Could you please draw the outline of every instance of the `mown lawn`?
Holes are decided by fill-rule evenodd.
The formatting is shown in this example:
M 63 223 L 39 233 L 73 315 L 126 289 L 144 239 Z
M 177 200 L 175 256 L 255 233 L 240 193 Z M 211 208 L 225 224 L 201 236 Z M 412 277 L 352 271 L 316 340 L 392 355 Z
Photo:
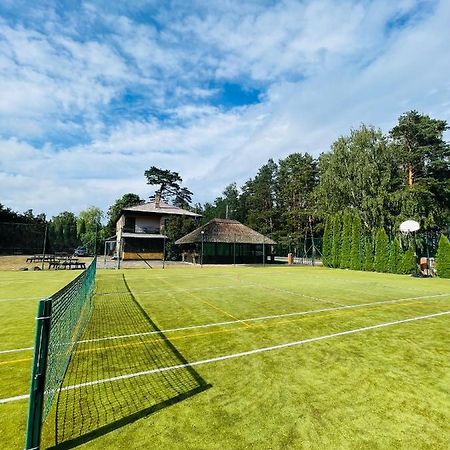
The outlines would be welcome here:
M 450 281 L 318 268 L 280 267 L 222 267 L 150 269 L 99 272 L 93 317 L 69 367 L 58 405 L 58 439 L 86 449 L 156 448 L 160 449 L 287 448 L 448 448 L 450 415 L 449 327 L 450 315 L 441 315 L 277 349 L 216 361 L 211 359 L 391 322 L 450 311 Z M 47 272 L 25 273 L 0 272 L 0 351 L 32 346 L 37 299 L 57 290 L 76 274 L 69 272 Z M 27 393 L 32 352 L 0 353 L 0 399 Z M 22 448 L 27 404 L 24 400 L 0 404 L 2 448 Z M 54 413 L 44 429 L 44 444 L 54 445 Z M 162 372 L 143 373 L 171 366 L 184 366 Z M 75 389 L 71 385 L 109 380 Z M 142 375 L 108 380 L 137 372 Z M 184 367 L 187 360 L 193 367 Z

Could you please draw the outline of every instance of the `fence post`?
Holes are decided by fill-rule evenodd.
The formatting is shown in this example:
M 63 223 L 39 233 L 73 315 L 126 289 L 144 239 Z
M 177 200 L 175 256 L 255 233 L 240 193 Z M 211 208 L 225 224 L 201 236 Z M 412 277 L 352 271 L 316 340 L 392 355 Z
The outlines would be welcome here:
M 51 312 L 51 299 L 44 299 L 39 302 L 36 320 L 36 330 L 32 370 L 30 393 L 26 437 L 25 449 L 40 449 L 40 444 L 44 399 L 45 379 L 47 364 L 49 336 L 50 334 Z

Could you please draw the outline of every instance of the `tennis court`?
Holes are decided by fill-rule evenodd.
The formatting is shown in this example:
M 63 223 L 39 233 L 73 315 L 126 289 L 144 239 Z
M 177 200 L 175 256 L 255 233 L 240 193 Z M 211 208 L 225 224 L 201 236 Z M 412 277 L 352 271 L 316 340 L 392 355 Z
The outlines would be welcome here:
M 98 271 L 92 316 L 76 347 L 53 410 L 44 428 L 43 444 L 60 448 L 148 448 L 353 448 L 358 447 L 447 448 L 449 415 L 450 281 L 437 279 L 416 279 L 405 276 L 304 267 L 193 267 L 152 270 Z M 0 402 L 0 423 L 7 448 L 23 448 L 36 302 L 39 297 L 53 293 L 69 281 L 70 273 L 21 274 L 4 272 L 0 276 L 4 287 L 0 300 Z

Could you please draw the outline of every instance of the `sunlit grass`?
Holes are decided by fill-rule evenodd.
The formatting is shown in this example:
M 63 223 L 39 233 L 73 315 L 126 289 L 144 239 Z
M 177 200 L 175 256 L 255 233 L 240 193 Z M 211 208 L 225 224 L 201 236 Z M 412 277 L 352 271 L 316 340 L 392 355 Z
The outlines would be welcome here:
M 211 388 L 131 423 L 95 437 L 81 446 L 88 449 L 118 448 L 210 449 L 221 448 L 447 448 L 450 404 L 449 337 L 450 316 L 441 316 L 230 360 L 196 366 L 196 370 Z M 100 271 L 98 294 L 111 299 L 111 309 L 114 305 L 114 293 L 123 291 L 122 273 L 133 295 L 161 330 L 226 322 L 222 325 L 165 332 L 166 336 L 184 357 L 191 362 L 414 317 L 450 310 L 450 281 L 437 279 L 416 279 L 404 276 L 316 268 L 282 267 L 206 267 L 200 268 L 139 269 L 124 271 Z M 32 346 L 37 299 L 55 291 L 75 275 L 65 272 L 21 273 L 1 272 L 0 277 L 0 350 Z M 18 395 L 28 392 L 31 351 L 0 354 L 0 398 Z M 22 448 L 27 404 L 20 401 L 0 405 L 0 427 L 5 448 Z M 105 359 L 105 352 L 123 350 L 124 356 L 114 361 L 114 373 L 132 373 L 133 361 L 127 361 L 126 345 L 153 346 L 156 339 L 150 335 L 144 338 L 110 341 L 107 346 L 90 344 L 90 353 Z M 95 335 L 103 337 L 120 328 L 99 325 Z M 302 312 L 309 314 L 249 321 L 245 319 Z M 96 380 L 96 373 L 88 373 L 85 379 Z M 114 390 L 114 383 L 105 383 L 108 389 Z M 151 380 L 143 376 L 142 384 Z

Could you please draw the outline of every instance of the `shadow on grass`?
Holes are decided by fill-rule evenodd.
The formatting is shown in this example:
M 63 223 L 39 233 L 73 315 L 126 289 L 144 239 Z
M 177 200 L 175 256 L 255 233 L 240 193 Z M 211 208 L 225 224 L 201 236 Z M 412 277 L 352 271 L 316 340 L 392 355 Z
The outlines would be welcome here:
M 103 290 L 107 295 L 95 296 L 92 317 L 74 353 L 57 400 L 55 424 L 55 440 L 52 449 L 69 449 L 85 443 L 125 425 L 187 399 L 211 387 L 198 373 L 164 334 L 137 301 L 131 291 L 123 274 L 111 287 L 111 281 L 98 284 L 98 290 Z M 160 372 L 145 373 L 159 368 L 177 366 L 179 368 Z

